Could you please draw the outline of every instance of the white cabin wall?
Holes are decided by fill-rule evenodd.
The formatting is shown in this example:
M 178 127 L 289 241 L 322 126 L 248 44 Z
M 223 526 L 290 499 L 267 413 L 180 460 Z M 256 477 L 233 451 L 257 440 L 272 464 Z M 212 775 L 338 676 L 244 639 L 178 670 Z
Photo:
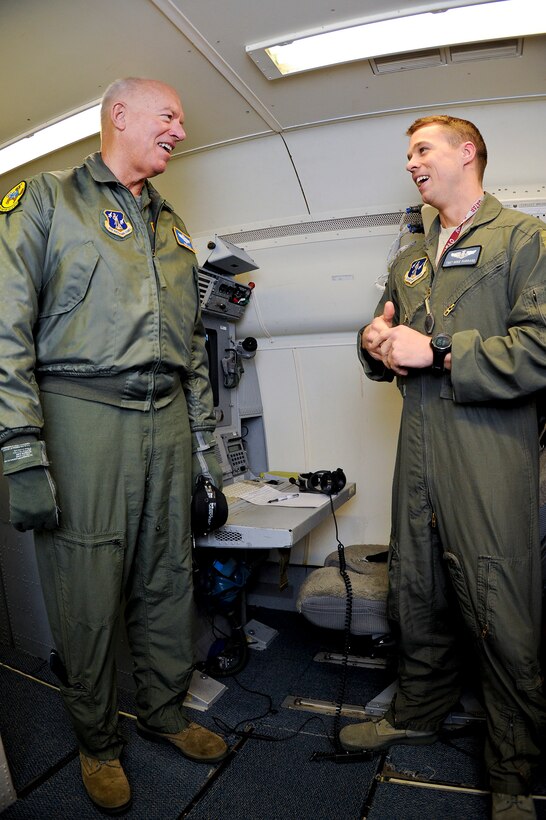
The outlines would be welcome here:
M 401 400 L 394 385 L 375 385 L 364 377 L 355 353 L 356 333 L 297 336 L 262 340 L 256 358 L 262 394 L 270 469 L 295 471 L 343 468 L 349 479 L 358 481 L 357 496 L 338 512 L 341 540 L 345 543 L 386 543 L 390 511 L 390 489 Z M 331 518 L 315 530 L 292 553 L 293 563 L 318 564 L 336 547 L 333 523 Z
M 177 207 L 193 237 L 202 233 L 218 232 L 217 227 L 229 224 L 245 225 L 260 220 L 281 219 L 287 214 L 304 212 L 305 203 L 281 138 L 276 134 L 254 139 L 182 156 L 178 159 L 173 157 L 166 172 L 156 184 L 163 195 Z

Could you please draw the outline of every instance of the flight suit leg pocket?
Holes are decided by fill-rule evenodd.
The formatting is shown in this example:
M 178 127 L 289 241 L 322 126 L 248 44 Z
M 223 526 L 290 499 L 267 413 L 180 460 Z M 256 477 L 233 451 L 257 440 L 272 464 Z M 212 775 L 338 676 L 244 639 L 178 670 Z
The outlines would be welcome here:
M 388 577 L 389 581 L 387 601 L 387 615 L 389 619 L 398 623 L 400 620 L 400 563 L 398 541 L 391 539 L 388 555 Z
M 57 529 L 53 534 L 53 543 L 56 557 L 57 579 L 65 623 L 69 630 L 82 627 L 91 630 L 112 625 L 118 617 L 123 580 L 123 570 L 125 547 L 124 538 L 121 533 L 94 535 L 87 535 Z
M 444 559 L 447 563 L 450 579 L 457 598 L 462 615 L 467 626 L 475 636 L 479 636 L 481 630 L 478 615 L 473 600 L 466 572 L 464 567 L 458 556 L 453 553 L 446 551 L 444 554 Z
M 530 566 L 526 557 L 479 556 L 478 561 L 478 594 L 479 618 L 482 625 L 482 638 L 486 639 L 502 662 L 503 667 L 510 673 L 520 690 L 527 689 L 531 692 L 535 689 L 538 675 L 537 666 L 538 629 L 539 613 L 533 610 L 532 599 L 533 583 Z

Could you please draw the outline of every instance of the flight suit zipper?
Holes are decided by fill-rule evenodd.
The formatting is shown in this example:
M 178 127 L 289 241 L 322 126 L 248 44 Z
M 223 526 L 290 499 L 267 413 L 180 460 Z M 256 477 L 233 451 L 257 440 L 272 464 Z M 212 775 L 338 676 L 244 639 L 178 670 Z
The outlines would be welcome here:
M 496 263 L 494 267 L 490 269 L 487 267 L 481 271 L 479 276 L 473 279 L 464 290 L 460 291 L 444 309 L 442 315 L 446 318 L 454 311 L 461 298 L 467 294 L 469 290 L 480 282 L 484 276 L 489 276 L 494 274 L 497 270 L 502 269 L 503 265 L 502 261 Z
M 156 377 L 161 365 L 161 339 L 162 327 L 161 304 L 160 292 L 163 285 L 161 272 L 158 268 L 158 262 L 156 262 L 156 227 L 158 223 L 159 217 L 164 204 L 164 200 L 160 200 L 156 209 L 155 213 L 152 213 L 152 218 L 149 223 L 144 220 L 143 215 L 134 198 L 131 192 L 129 193 L 135 203 L 135 221 L 138 220 L 143 230 L 143 234 L 148 243 L 146 253 L 149 259 L 153 271 L 155 286 L 155 292 L 157 323 L 157 358 L 154 364 L 150 375 L 151 381 L 149 392 L 149 400 L 153 406 L 156 389 Z
M 166 287 L 160 268 L 158 269 L 159 262 L 156 257 L 156 229 L 163 206 L 164 202 L 160 200 L 159 205 L 150 222 L 150 232 L 148 232 L 152 257 L 152 261 L 155 278 L 158 315 L 158 358 L 152 371 L 151 400 L 153 405 L 156 391 L 156 377 L 161 365 L 161 343 L 162 325 L 161 302 L 161 291 L 162 287 Z

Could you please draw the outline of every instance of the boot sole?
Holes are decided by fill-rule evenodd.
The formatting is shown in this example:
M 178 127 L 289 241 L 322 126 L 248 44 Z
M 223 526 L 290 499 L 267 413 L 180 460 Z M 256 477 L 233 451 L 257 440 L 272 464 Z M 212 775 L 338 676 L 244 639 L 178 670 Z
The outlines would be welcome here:
M 103 806 L 95 801 L 86 789 L 86 793 L 94 806 L 102 813 L 109 816 L 117 816 L 121 815 L 125 813 L 131 808 L 132 804 L 132 796 L 128 802 L 118 807 L 110 808 Z
M 352 745 L 341 743 L 344 750 L 350 752 L 362 752 L 366 751 L 373 752 L 381 752 L 395 745 L 430 745 L 436 742 L 439 739 L 437 735 L 420 738 L 402 738 L 393 740 L 387 743 L 383 743 L 368 747 L 360 745 Z

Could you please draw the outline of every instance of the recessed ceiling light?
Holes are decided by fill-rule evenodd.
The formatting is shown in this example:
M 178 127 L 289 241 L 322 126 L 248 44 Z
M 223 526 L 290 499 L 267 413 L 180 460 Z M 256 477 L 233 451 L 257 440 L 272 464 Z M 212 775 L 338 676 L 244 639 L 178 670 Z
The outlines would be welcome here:
M 18 140 L 0 148 L 0 175 L 10 170 L 73 143 L 99 132 L 100 128 L 100 101 L 85 109 L 68 115 L 63 119 L 44 126 L 38 130 L 22 136 Z
M 478 42 L 546 33 L 546 3 L 541 0 L 495 0 L 475 5 L 453 8 L 389 19 L 377 22 L 353 21 L 342 29 L 291 34 L 278 43 L 264 42 L 247 46 L 246 51 L 269 80 L 292 74 L 348 62 L 392 54 L 415 51 L 462 43 Z

